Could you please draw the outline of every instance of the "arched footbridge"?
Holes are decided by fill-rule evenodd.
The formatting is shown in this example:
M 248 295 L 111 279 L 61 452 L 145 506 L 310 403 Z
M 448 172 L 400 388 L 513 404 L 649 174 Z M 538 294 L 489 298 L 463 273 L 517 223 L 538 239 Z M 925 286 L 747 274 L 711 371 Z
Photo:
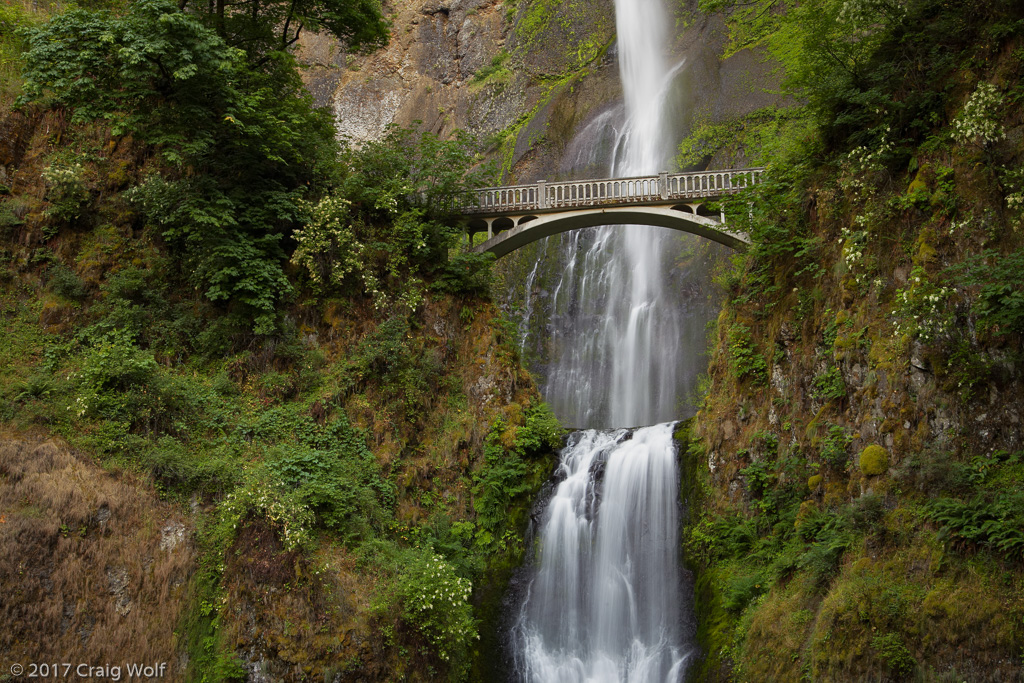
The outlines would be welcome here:
M 726 226 L 724 214 L 708 212 L 703 205 L 708 201 L 753 186 L 761 181 L 764 168 L 745 169 L 652 175 L 648 176 L 554 182 L 539 181 L 531 184 L 485 188 L 466 193 L 460 202 L 470 242 L 476 233 L 487 232 L 487 240 L 472 249 L 477 253 L 490 252 L 500 257 L 536 240 L 570 230 L 605 225 L 648 225 L 669 228 L 698 235 L 738 250 L 744 250 L 751 242 L 745 233 L 731 230 Z

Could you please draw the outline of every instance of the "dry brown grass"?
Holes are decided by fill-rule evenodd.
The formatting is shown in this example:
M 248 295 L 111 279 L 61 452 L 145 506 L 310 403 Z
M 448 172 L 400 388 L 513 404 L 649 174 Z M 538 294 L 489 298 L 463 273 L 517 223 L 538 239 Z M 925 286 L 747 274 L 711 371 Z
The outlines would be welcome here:
M 56 440 L 0 438 L 0 595 L 0 659 L 6 663 L 59 662 L 123 666 L 127 663 L 168 662 L 167 680 L 180 680 L 182 670 L 175 628 L 186 601 L 188 581 L 195 561 L 188 521 L 170 505 L 159 501 L 129 474 L 107 472 Z

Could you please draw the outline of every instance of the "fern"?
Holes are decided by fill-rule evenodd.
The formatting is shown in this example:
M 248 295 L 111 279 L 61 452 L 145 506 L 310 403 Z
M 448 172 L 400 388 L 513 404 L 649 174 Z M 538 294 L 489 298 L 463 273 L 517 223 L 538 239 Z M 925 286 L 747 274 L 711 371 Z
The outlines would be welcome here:
M 941 525 L 941 536 L 959 546 L 973 545 L 984 546 L 1018 560 L 1024 559 L 1024 493 L 1015 493 L 996 497 L 978 496 L 967 502 L 951 498 L 943 498 L 934 502 L 928 514 L 931 519 Z

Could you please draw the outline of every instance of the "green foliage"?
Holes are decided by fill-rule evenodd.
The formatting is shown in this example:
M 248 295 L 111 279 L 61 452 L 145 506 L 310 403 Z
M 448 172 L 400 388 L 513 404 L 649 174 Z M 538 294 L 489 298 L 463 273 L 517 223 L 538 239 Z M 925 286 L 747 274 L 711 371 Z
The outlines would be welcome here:
M 734 305 L 743 305 L 756 302 L 753 315 L 763 319 L 771 314 L 782 292 L 779 283 L 783 275 L 801 283 L 797 289 L 815 286 L 808 279 L 819 279 L 823 274 L 821 237 L 811 233 L 802 208 L 809 181 L 806 169 L 796 165 L 783 165 L 750 189 L 727 197 L 722 201 L 727 218 L 734 229 L 745 231 L 753 242 L 743 259 L 744 273 L 733 282 Z M 805 155 L 810 156 L 816 152 L 806 148 Z
M 735 377 L 740 380 L 748 379 L 757 384 L 766 384 L 768 377 L 768 368 L 765 359 L 757 350 L 752 341 L 750 328 L 740 323 L 736 323 L 728 329 L 729 353 L 730 367 Z
M 471 582 L 457 575 L 452 564 L 432 552 L 420 552 L 413 555 L 406 563 L 396 582 L 396 593 L 402 605 L 402 619 L 419 631 L 435 649 L 442 660 L 456 664 L 464 662 L 471 640 L 479 638 L 469 598 L 471 593 Z
M 495 82 L 507 79 L 512 74 L 507 66 L 510 56 L 506 50 L 502 49 L 493 57 L 490 64 L 480 69 L 475 73 L 470 82 L 471 85 L 480 85 L 486 82 Z
M 211 329 L 223 332 L 215 325 L 206 326 L 194 304 L 175 295 L 168 259 L 155 259 L 151 267 L 123 265 L 101 284 L 99 298 L 91 310 L 98 317 L 97 329 L 114 329 L 123 330 L 134 338 L 141 347 L 171 353 L 178 353 L 200 349 L 204 331 L 208 334 Z
M 561 444 L 564 432 L 548 405 L 541 403 L 526 409 L 525 414 L 525 424 L 516 430 L 513 444 L 509 447 L 503 446 L 501 438 L 507 427 L 501 419 L 493 424 L 486 441 L 484 451 L 484 465 L 474 476 L 474 507 L 479 528 L 477 543 L 485 548 L 498 541 L 507 522 L 507 512 L 514 500 L 529 492 L 535 484 L 531 480 L 536 466 L 529 459 L 540 453 L 558 448 Z
M 871 644 L 887 667 L 896 675 L 903 676 L 910 674 L 916 666 L 916 662 L 898 634 L 894 633 L 876 634 L 872 639 Z
M 48 279 L 47 286 L 56 294 L 66 299 L 74 301 L 78 301 L 84 298 L 87 292 L 85 283 L 77 275 L 73 270 L 62 265 L 55 265 L 49 269 L 47 273 Z
M 1004 42 L 1021 33 L 1020 5 L 1009 0 L 995 0 L 982 11 L 966 14 L 956 7 L 927 0 L 900 2 L 892 0 L 815 0 L 811 2 L 715 0 L 702 0 L 701 7 L 707 11 L 730 9 L 731 52 L 754 44 L 763 44 L 782 67 L 785 93 L 805 100 L 828 144 L 873 144 L 888 133 L 890 139 L 924 138 L 936 123 L 945 119 L 945 92 L 955 71 L 971 58 L 978 45 L 991 45 L 992 37 L 985 34 L 986 27 L 1003 19 L 1008 29 L 999 36 Z M 924 62 L 923 69 L 907 68 Z
M 303 31 L 329 33 L 341 41 L 349 51 L 371 50 L 385 45 L 388 41 L 388 22 L 383 18 L 380 3 L 373 0 L 239 0 L 230 3 L 223 0 L 204 2 L 196 0 L 178 0 L 181 9 L 200 18 L 231 45 L 246 50 L 252 60 L 266 59 L 289 48 L 298 41 Z
M 852 437 L 847 430 L 840 426 L 831 426 L 822 442 L 820 450 L 820 457 L 825 465 L 838 472 L 844 471 L 849 462 L 848 453 L 848 447 L 852 441 Z
M 342 151 L 340 185 L 333 195 L 308 206 L 307 225 L 296 232 L 298 246 L 292 261 L 304 267 L 315 290 L 323 292 L 334 288 L 371 296 L 378 312 L 413 312 L 424 298 L 424 280 L 437 280 L 435 288 L 454 293 L 485 293 L 489 287 L 489 259 L 478 255 L 459 255 L 449 259 L 450 250 L 457 247 L 462 234 L 458 226 L 458 198 L 467 189 L 483 185 L 490 177 L 489 167 L 470 169 L 478 160 L 475 139 L 460 131 L 453 140 L 444 141 L 434 135 L 391 126 L 382 139 Z
M 941 537 L 960 547 L 984 546 L 1017 561 L 1024 560 L 1024 493 L 1016 491 L 994 495 L 979 495 L 968 501 L 964 501 L 953 498 L 940 498 L 932 503 L 928 512 L 930 518 L 941 525 Z
M 281 242 L 301 219 L 298 201 L 322 175 L 323 159 L 331 153 L 334 136 L 328 117 L 315 112 L 289 57 L 281 55 L 254 68 L 244 52 L 230 47 L 198 17 L 181 12 L 175 4 L 164 0 L 141 0 L 124 16 L 82 11 L 69 12 L 28 33 L 24 90 L 28 100 L 48 99 L 73 109 L 72 121 L 110 120 L 115 135 L 131 134 L 158 150 L 170 168 L 162 175 L 153 175 L 130 196 L 182 260 L 182 269 L 211 300 L 236 309 L 255 322 L 256 333 L 273 332 L 277 303 L 292 290 L 282 268 L 286 254 Z
M 350 354 L 346 367 L 346 381 L 350 390 L 361 389 L 371 382 L 380 388 L 384 402 L 397 404 L 405 420 L 414 425 L 422 417 L 433 398 L 442 370 L 442 363 L 436 352 L 412 341 L 408 318 L 395 316 L 380 324 L 373 333 L 365 336 Z
M 961 111 L 952 122 L 954 139 L 961 143 L 971 142 L 984 147 L 1006 137 L 1001 121 L 1002 110 L 1006 104 L 1005 97 L 994 84 L 980 82 Z
M 23 65 L 22 59 L 25 46 L 21 29 L 31 26 L 34 18 L 33 13 L 29 11 L 20 3 L 5 3 L 0 9 L 0 94 L 5 96 L 10 95 L 15 88 Z
M 783 109 L 768 107 L 723 123 L 699 122 L 681 143 L 676 161 L 680 168 L 704 168 L 715 154 L 724 155 L 726 159 L 745 158 L 747 166 L 760 166 L 793 161 L 803 151 L 804 141 L 812 129 L 805 110 L 797 107 Z
M 266 477 L 267 472 L 257 469 L 249 472 L 240 486 L 226 496 L 223 503 L 219 508 L 221 526 L 232 532 L 252 514 L 266 519 L 279 532 L 285 548 L 290 551 L 311 543 L 311 530 L 314 525 L 314 513 L 305 502 L 300 491 L 288 489 L 279 481 Z
M 488 253 L 460 252 L 452 256 L 442 265 L 437 270 L 431 286 L 437 291 L 453 294 L 462 294 L 486 298 L 490 296 L 492 281 L 492 268 L 495 258 L 493 254 Z
M 973 302 L 972 311 L 977 316 L 979 325 L 982 329 L 993 334 L 1024 334 L 1024 284 L 1020 276 L 1024 269 L 1024 248 L 1002 256 L 991 250 L 970 257 L 961 265 L 950 272 L 959 278 L 960 284 L 977 289 L 977 296 Z
M 895 328 L 896 334 L 909 334 L 917 336 L 923 343 L 934 343 L 947 339 L 954 329 L 956 307 L 952 305 L 953 288 L 941 286 L 921 267 L 914 267 L 906 287 L 897 291 L 895 302 L 895 314 L 897 318 Z
M 94 394 L 101 392 L 122 391 L 144 386 L 152 379 L 156 372 L 157 366 L 152 354 L 138 349 L 130 335 L 123 333 L 112 331 L 97 339 L 84 356 L 79 377 L 80 385 L 86 392 Z
M 885 448 L 876 444 L 871 444 L 863 449 L 859 457 L 859 466 L 862 473 L 868 476 L 875 476 L 883 474 L 889 469 L 889 454 Z
M 394 488 L 382 479 L 379 465 L 365 444 L 364 437 L 350 427 L 344 417 L 328 425 L 307 443 L 291 444 L 279 444 L 269 449 L 266 456 L 267 468 L 273 479 L 294 488 L 294 494 L 301 505 L 315 512 L 319 523 L 331 530 L 344 533 L 347 538 L 360 535 L 365 537 L 374 527 L 382 525 L 383 514 L 394 502 Z
M 59 222 L 71 222 L 79 217 L 90 198 L 90 194 L 85 185 L 83 178 L 83 168 L 80 162 L 70 165 L 51 165 L 42 170 L 42 176 L 47 186 L 47 199 L 51 202 L 45 214 Z
M 847 392 L 840 368 L 837 366 L 832 366 L 823 373 L 813 378 L 812 383 L 812 395 L 817 399 L 823 401 L 837 401 L 846 397 Z
M 312 289 L 320 294 L 331 286 L 340 286 L 348 275 L 359 270 L 363 247 L 356 239 L 349 224 L 349 209 L 351 201 L 328 195 L 310 207 L 310 215 L 305 224 L 294 233 L 297 245 L 291 260 L 293 264 L 303 266 L 308 272 Z
M 723 607 L 727 610 L 736 614 L 742 613 L 752 601 L 765 593 L 770 586 L 770 582 L 761 574 L 752 574 L 754 575 L 734 577 L 723 589 Z

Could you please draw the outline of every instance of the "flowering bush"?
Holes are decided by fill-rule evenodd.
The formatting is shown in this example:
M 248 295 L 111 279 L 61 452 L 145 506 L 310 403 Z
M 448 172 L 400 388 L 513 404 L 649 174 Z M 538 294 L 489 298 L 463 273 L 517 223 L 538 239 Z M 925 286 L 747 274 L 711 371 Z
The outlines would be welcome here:
M 843 173 L 840 179 L 840 183 L 844 190 L 850 193 L 853 200 L 867 199 L 877 194 L 877 183 L 873 181 L 886 170 L 885 159 L 895 151 L 894 143 L 889 139 L 890 127 L 886 126 L 877 147 L 871 148 L 862 145 L 855 148 L 847 155 L 843 165 Z
M 220 509 L 221 524 L 232 531 L 236 529 L 239 523 L 252 513 L 263 516 L 280 530 L 282 540 L 286 550 L 293 550 L 308 543 L 311 537 L 310 530 L 314 522 L 314 513 L 301 500 L 296 492 L 287 490 L 282 485 L 257 475 L 250 475 L 244 484 L 226 497 Z
M 866 292 L 868 287 L 871 283 L 871 279 L 877 268 L 875 257 L 870 254 L 866 255 L 868 240 L 868 233 L 867 229 L 855 230 L 843 228 L 841 237 L 843 262 L 862 293 Z M 881 280 L 875 280 L 876 286 L 881 286 Z
M 999 115 L 1005 104 L 1005 98 L 993 84 L 981 82 L 962 110 L 953 121 L 953 136 L 956 141 L 961 143 L 974 142 L 983 147 L 1006 137 L 1006 133 L 999 119 Z
M 470 581 L 457 576 L 453 566 L 438 555 L 429 552 L 418 556 L 406 568 L 397 583 L 397 593 L 403 608 L 402 618 L 420 632 L 436 650 L 443 661 L 461 660 L 470 639 L 479 638 L 469 602 L 471 587 Z
M 954 290 L 944 286 L 940 287 L 929 279 L 924 269 L 918 267 L 912 271 L 907 287 L 898 291 L 895 298 L 896 309 L 893 314 L 896 319 L 895 330 L 897 334 L 916 335 L 922 343 L 933 343 L 946 336 L 952 331 L 954 322 L 953 309 L 950 303 Z
M 298 244 L 291 260 L 293 264 L 305 267 L 315 290 L 322 291 L 328 287 L 340 285 L 349 274 L 358 270 L 364 246 L 355 238 L 350 225 L 349 207 L 351 203 L 346 199 L 328 196 L 309 207 L 309 219 L 305 225 L 293 233 Z
M 45 211 L 47 215 L 60 221 L 65 222 L 76 219 L 80 216 L 82 209 L 89 199 L 89 194 L 83 179 L 84 168 L 80 162 L 69 165 L 52 165 L 45 168 L 41 174 L 47 186 L 47 198 L 52 205 Z

